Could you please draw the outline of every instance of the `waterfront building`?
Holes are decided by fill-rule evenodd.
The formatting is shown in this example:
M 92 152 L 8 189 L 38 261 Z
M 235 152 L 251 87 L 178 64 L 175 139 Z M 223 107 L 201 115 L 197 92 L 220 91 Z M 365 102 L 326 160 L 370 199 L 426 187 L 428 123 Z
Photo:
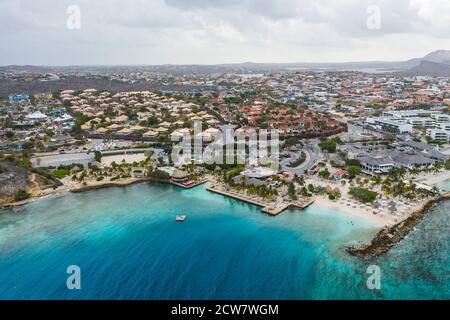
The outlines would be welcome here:
M 361 166 L 361 168 L 363 172 L 379 174 L 385 174 L 389 172 L 394 166 L 394 164 L 393 160 L 387 157 L 373 157 L 367 156 L 369 157 L 363 157 L 359 159 Z
M 415 168 L 422 169 L 434 166 L 436 161 L 432 159 L 427 157 L 420 153 L 410 152 L 402 152 L 394 151 L 389 156 L 394 162 L 395 166 L 410 170 Z
M 248 178 L 242 175 L 239 175 L 233 178 L 233 182 L 236 184 L 240 184 L 245 183 L 245 185 L 252 186 L 256 186 L 267 185 L 266 181 L 254 178 Z
M 175 170 L 172 175 L 172 180 L 175 182 L 180 183 L 185 182 L 189 179 L 188 175 L 185 171 L 179 170 Z
M 241 172 L 241 176 L 245 176 L 248 178 L 265 179 L 270 177 L 276 174 L 277 172 L 278 171 L 269 168 L 263 167 L 251 167 Z
M 384 174 L 388 173 L 393 167 L 402 168 L 409 170 L 417 168 L 422 169 L 434 166 L 437 161 L 429 157 L 428 157 L 421 153 L 417 153 L 413 151 L 407 152 L 394 151 L 390 152 L 381 153 L 375 156 L 364 156 L 358 159 L 360 162 L 362 171 L 368 173 L 380 174 Z
M 145 176 L 145 172 L 141 170 L 134 170 L 132 174 L 134 178 L 144 178 Z

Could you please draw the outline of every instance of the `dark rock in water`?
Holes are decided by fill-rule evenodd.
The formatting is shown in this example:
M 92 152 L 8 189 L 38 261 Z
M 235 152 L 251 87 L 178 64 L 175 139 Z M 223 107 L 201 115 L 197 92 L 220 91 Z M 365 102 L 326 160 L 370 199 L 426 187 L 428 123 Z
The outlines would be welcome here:
M 386 227 L 379 231 L 373 239 L 370 244 L 366 245 L 349 247 L 345 249 L 351 255 L 364 258 L 381 256 L 387 252 L 396 244 L 406 237 L 410 231 L 412 231 L 415 226 L 420 223 L 424 215 L 431 211 L 434 205 L 439 202 L 450 199 L 450 192 L 447 192 L 446 194 L 431 200 L 423 206 L 423 208 L 413 213 L 405 220 L 395 225 L 388 227 Z

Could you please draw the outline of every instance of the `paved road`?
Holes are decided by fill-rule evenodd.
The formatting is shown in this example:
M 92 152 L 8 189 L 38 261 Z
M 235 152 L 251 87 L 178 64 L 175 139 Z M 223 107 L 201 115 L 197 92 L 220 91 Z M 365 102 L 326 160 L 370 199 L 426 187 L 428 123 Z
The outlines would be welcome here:
M 319 141 L 315 140 L 310 143 L 306 145 L 302 150 L 306 153 L 307 156 L 305 162 L 296 168 L 292 168 L 288 166 L 289 163 L 295 161 L 300 157 L 301 151 L 295 153 L 291 153 L 291 157 L 281 162 L 281 167 L 285 170 L 292 172 L 298 175 L 302 175 L 313 167 L 319 161 L 320 157 L 320 149 L 318 145 Z

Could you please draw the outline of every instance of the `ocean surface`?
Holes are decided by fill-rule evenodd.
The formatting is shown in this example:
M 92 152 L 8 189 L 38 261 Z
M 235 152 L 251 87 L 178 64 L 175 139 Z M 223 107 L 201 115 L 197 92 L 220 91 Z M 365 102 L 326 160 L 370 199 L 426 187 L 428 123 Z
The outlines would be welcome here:
M 444 190 L 450 191 L 450 180 L 447 181 L 443 182 L 442 182 L 436 185 L 439 189 Z
M 276 218 L 261 213 L 259 208 L 209 192 L 202 186 L 189 190 L 183 190 L 174 186 L 151 183 L 130 186 L 55 195 L 30 203 L 19 212 L 0 210 L 0 299 L 450 299 L 449 231 L 450 202 L 440 203 L 411 234 L 385 256 L 375 259 L 363 260 L 347 255 L 343 249 L 346 245 L 369 240 L 376 231 L 366 220 L 359 220 L 331 209 L 314 205 L 304 211 L 286 211 Z M 381 271 L 381 290 L 369 290 L 366 286 L 368 265 L 378 265 Z M 66 283 L 68 276 L 65 269 L 72 265 L 80 266 L 81 274 L 81 290 L 68 290 Z M 176 214 L 187 214 L 185 223 L 175 222 Z

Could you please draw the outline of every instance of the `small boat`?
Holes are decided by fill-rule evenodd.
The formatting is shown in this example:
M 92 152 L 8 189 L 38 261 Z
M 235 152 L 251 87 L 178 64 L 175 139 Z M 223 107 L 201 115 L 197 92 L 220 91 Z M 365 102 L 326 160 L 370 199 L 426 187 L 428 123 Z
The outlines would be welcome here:
M 176 217 L 176 221 L 179 222 L 184 222 L 186 218 L 186 215 L 177 215 Z

